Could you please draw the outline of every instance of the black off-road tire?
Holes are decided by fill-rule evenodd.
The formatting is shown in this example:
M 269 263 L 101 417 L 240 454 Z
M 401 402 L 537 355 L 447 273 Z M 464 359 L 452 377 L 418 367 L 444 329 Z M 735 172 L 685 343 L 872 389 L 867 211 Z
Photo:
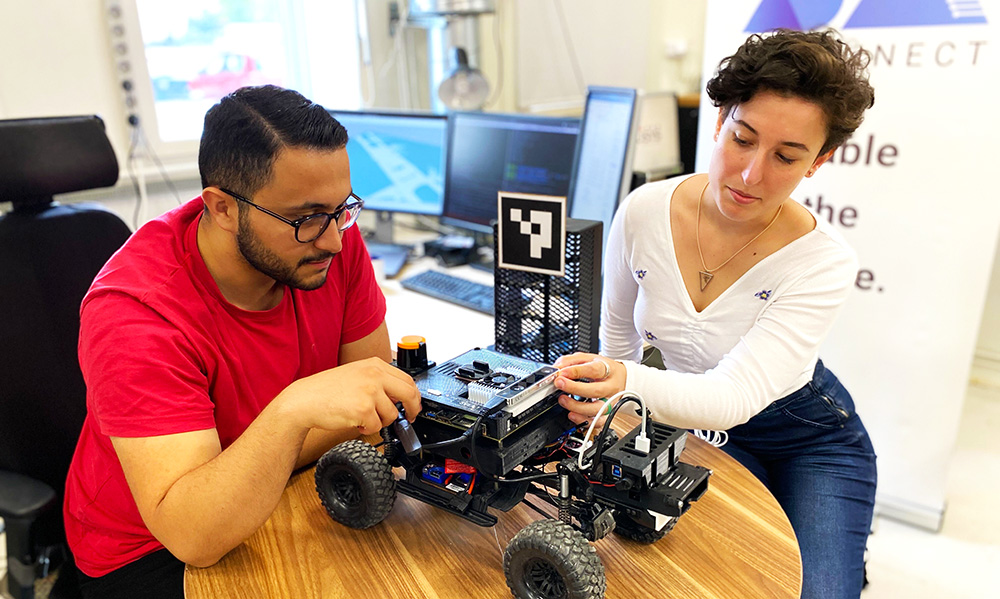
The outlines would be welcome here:
M 616 523 L 614 532 L 620 536 L 639 543 L 647 544 L 651 544 L 661 539 L 672 530 L 678 519 L 673 517 L 660 531 L 642 525 L 637 522 L 626 513 L 618 511 L 614 511 L 614 516 Z
M 396 484 L 390 465 L 381 453 L 371 445 L 359 440 L 351 440 L 334 447 L 321 457 L 316 467 L 315 476 L 316 489 L 323 505 L 332 519 L 349 527 L 360 529 L 368 528 L 381 522 L 390 512 L 396 498 Z
M 594 549 L 581 533 L 562 521 L 556 520 L 539 520 L 531 523 L 514 536 L 504 552 L 504 568 L 507 584 L 514 596 L 520 599 L 598 599 L 604 596 L 606 582 L 603 564 Z

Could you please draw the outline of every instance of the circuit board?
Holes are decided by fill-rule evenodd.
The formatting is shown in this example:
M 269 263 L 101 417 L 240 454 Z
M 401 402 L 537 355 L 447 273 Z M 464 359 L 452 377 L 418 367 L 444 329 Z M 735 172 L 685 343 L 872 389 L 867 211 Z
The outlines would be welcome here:
M 534 417 L 557 404 L 558 391 L 553 384 L 557 370 L 551 366 L 485 349 L 477 348 L 436 366 L 414 378 L 424 403 L 422 417 L 460 429 L 466 429 L 480 419 L 486 426 L 486 436 L 497 439 L 508 435 Z

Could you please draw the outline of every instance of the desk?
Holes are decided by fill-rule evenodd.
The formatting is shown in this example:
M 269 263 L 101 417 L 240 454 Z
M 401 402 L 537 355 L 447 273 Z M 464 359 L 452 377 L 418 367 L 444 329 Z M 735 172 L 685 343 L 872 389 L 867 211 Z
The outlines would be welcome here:
M 293 475 L 270 519 L 249 539 L 209 569 L 187 567 L 185 583 L 187 599 L 280 599 L 453 598 L 510 597 L 502 569 L 502 548 L 524 525 L 541 517 L 522 504 L 507 513 L 498 512 L 498 526 L 486 529 L 400 494 L 391 513 L 383 523 L 362 532 L 331 521 L 321 505 L 314 487 L 313 467 Z M 772 496 L 748 471 L 723 452 L 691 436 L 681 460 L 713 469 L 707 493 L 681 518 L 672 532 L 653 545 L 641 545 L 611 535 L 593 544 L 605 566 L 608 599 L 656 596 L 674 599 L 798 598 L 801 585 L 801 565 L 795 538 L 786 517 Z
M 188 568 L 184 577 L 188 599 L 326 599 L 511 597 L 502 570 L 502 549 L 519 530 L 541 516 L 522 504 L 507 513 L 492 511 L 500 518 L 497 527 L 484 528 L 400 494 L 385 522 L 361 532 L 335 523 L 323 509 L 314 486 L 313 467 L 292 476 L 271 518 L 253 536 L 210 569 Z M 801 565 L 796 540 L 787 519 L 771 494 L 748 471 L 722 451 L 690 436 L 681 460 L 713 469 L 707 493 L 681 518 L 672 532 L 654 545 L 640 545 L 612 535 L 593 544 L 605 566 L 608 599 L 654 596 L 675 599 L 798 598 L 801 585 Z M 453 358 L 475 346 L 488 346 L 494 339 L 493 317 L 403 289 L 395 279 L 382 282 L 388 305 L 387 324 L 392 341 L 410 333 L 425 336 L 430 358 L 439 362 Z M 492 275 L 466 266 L 449 269 L 451 273 L 491 285 Z M 435 261 L 425 258 L 408 265 L 401 278 L 435 266 Z

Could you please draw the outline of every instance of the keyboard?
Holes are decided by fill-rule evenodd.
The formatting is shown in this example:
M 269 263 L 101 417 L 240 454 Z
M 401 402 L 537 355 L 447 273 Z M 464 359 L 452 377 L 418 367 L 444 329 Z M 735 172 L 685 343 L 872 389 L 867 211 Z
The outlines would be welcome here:
M 434 270 L 429 270 L 399 281 L 404 288 L 488 314 L 494 315 L 494 290 L 493 286 L 482 284 Z

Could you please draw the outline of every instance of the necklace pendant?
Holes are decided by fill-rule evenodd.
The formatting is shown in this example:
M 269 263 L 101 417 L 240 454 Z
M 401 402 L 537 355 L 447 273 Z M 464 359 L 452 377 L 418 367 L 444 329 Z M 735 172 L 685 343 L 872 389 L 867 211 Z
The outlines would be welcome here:
M 706 271 L 699 271 L 700 279 L 700 288 L 703 292 L 707 286 L 714 277 L 714 275 Z

